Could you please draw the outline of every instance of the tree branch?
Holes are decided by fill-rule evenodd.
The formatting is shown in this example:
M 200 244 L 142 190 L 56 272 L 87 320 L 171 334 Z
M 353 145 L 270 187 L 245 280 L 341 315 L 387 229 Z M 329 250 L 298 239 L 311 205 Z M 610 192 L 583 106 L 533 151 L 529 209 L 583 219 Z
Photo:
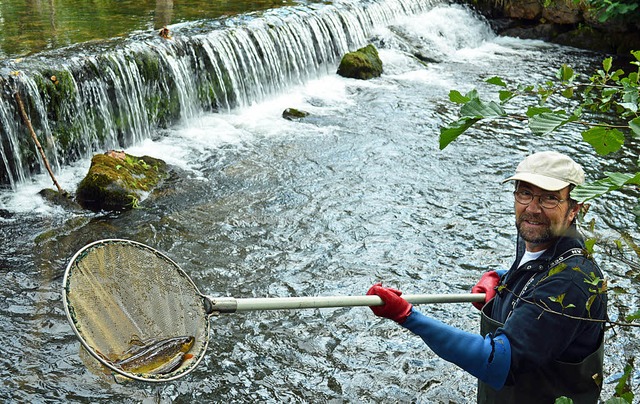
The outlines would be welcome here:
M 504 287 L 504 290 L 512 294 L 517 298 L 525 302 L 526 303 L 534 305 L 539 308 L 548 313 L 558 315 L 572 319 L 606 324 L 613 326 L 640 327 L 640 323 L 629 323 L 613 321 L 609 319 L 600 319 L 586 318 L 578 316 L 574 316 L 567 314 L 563 312 L 559 312 L 548 307 L 545 303 L 541 303 L 527 299 L 515 293 L 506 287 Z
M 15 97 L 22 118 L 29 131 L 44 162 L 46 168 L 53 182 L 57 188 L 59 193 L 64 195 L 66 193 L 61 187 L 57 181 L 49 164 L 48 160 L 42 147 L 38 140 L 29 118 L 25 110 L 20 94 L 16 90 Z

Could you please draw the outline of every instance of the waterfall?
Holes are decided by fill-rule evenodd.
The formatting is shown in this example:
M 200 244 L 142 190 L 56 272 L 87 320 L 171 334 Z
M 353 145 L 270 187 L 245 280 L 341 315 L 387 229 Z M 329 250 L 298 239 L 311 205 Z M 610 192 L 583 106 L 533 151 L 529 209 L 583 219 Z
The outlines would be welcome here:
M 187 122 L 202 113 L 221 112 L 248 105 L 284 91 L 288 87 L 325 74 L 334 73 L 340 56 L 365 44 L 373 28 L 389 23 L 399 16 L 411 15 L 430 10 L 440 0 L 390 0 L 357 2 L 337 2 L 333 4 L 287 7 L 222 20 L 202 21 L 171 26 L 171 39 L 163 39 L 155 33 L 136 33 L 125 39 L 96 44 L 84 44 L 17 60 L 3 61 L 0 66 L 0 187 L 15 189 L 35 174 L 43 172 L 44 164 L 20 116 L 14 97 L 16 91 L 23 100 L 31 122 L 54 170 L 98 151 L 128 147 L 156 134 L 164 128 Z

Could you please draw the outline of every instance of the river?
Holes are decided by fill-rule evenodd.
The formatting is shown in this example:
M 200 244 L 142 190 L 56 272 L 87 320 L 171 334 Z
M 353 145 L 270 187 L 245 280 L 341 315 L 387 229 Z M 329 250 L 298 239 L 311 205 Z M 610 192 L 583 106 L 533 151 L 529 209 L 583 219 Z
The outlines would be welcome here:
M 483 80 L 496 75 L 528 82 L 546 80 L 564 62 L 588 71 L 599 63 L 600 55 L 541 42 L 494 36 L 487 23 L 463 7 L 444 5 L 375 26 L 367 39 L 378 47 L 385 71 L 381 78 L 365 81 L 340 78 L 330 68 L 261 98 L 225 111 L 198 112 L 127 147 L 127 153 L 160 157 L 173 166 L 171 177 L 130 212 L 92 213 L 51 206 L 36 194 L 51 182 L 43 173 L 0 195 L 0 272 L 4 286 L 0 292 L 1 398 L 6 402 L 463 402 L 475 401 L 475 378 L 435 356 L 421 340 L 389 321 L 378 319 L 366 308 L 317 309 L 226 314 L 212 319 L 209 351 L 200 366 L 185 378 L 161 385 L 119 381 L 88 366 L 65 315 L 61 298 L 62 276 L 71 257 L 86 244 L 106 237 L 136 240 L 164 252 L 188 273 L 203 293 L 214 296 L 259 297 L 361 295 L 377 280 L 411 293 L 466 293 L 485 270 L 508 267 L 514 254 L 515 232 L 511 186 L 500 184 L 527 153 L 552 149 L 568 153 L 585 166 L 588 180 L 596 180 L 611 162 L 598 156 L 571 131 L 548 137 L 533 137 L 520 122 L 501 122 L 472 131 L 442 151 L 438 149 L 439 126 L 455 118 L 455 107 L 448 100 L 449 89 L 491 91 Z M 598 233 L 612 239 L 621 228 L 637 236 L 637 228 L 624 206 L 636 196 L 630 193 L 595 201 L 584 222 L 595 220 Z M 610 398 L 625 361 L 639 353 L 638 331 L 621 328 L 607 333 L 604 398 Z M 610 315 L 614 320 L 638 305 L 637 287 L 632 270 L 603 253 L 596 256 L 617 292 L 610 299 Z M 420 306 L 424 313 L 471 332 L 478 330 L 479 314 L 470 304 L 451 303 Z M 56 174 L 63 187 L 72 191 L 89 167 L 89 156 L 62 166 Z M 283 120 L 282 111 L 291 106 L 311 113 L 300 121 Z M 439 61 L 422 63 L 407 51 L 422 46 Z M 618 164 L 626 168 L 629 158 L 623 155 Z

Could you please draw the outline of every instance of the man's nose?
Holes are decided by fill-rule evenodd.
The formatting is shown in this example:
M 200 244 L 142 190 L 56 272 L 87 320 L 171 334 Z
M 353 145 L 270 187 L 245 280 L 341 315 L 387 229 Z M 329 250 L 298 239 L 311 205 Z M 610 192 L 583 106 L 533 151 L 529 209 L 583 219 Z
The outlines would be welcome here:
M 527 205 L 526 210 L 533 212 L 538 213 L 542 211 L 542 208 L 540 204 L 540 196 L 536 195 L 535 194 L 531 202 Z

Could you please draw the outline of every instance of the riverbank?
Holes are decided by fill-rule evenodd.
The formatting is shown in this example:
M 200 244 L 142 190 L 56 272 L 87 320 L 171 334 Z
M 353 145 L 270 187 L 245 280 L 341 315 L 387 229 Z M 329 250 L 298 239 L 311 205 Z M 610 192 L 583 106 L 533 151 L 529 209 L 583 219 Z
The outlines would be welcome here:
M 621 56 L 628 56 L 630 51 L 640 49 L 640 21 L 629 18 L 615 17 L 604 22 L 600 22 L 600 14 L 587 7 L 583 2 L 576 4 L 570 0 L 553 0 L 549 6 L 543 6 L 543 0 L 510 0 L 506 1 L 492 0 L 467 0 L 468 4 L 473 7 L 490 21 L 493 28 L 499 35 L 515 37 L 523 39 L 540 39 L 549 42 Z

